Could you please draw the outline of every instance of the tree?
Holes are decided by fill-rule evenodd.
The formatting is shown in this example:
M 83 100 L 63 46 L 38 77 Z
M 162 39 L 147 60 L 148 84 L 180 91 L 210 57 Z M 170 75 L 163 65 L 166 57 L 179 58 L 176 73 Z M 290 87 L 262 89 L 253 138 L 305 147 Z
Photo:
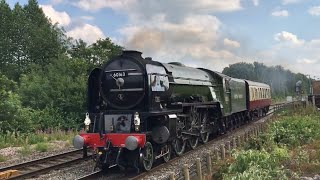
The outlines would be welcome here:
M 24 114 L 28 113 L 28 109 L 22 108 L 20 98 L 20 96 L 16 93 L 17 85 L 14 81 L 10 80 L 5 76 L 1 74 L 0 75 L 0 100 L 1 98 L 0 105 L 0 132 L 15 131 L 19 131 L 26 132 L 32 129 L 31 127 L 32 125 L 30 118 L 25 118 Z
M 54 126 L 55 127 L 59 127 L 68 128 L 75 127 L 80 123 L 85 112 L 86 88 L 87 78 L 87 74 L 86 70 L 88 65 L 85 61 L 81 59 L 69 58 L 63 55 L 55 59 L 48 65 L 44 68 L 37 65 L 34 66 L 29 74 L 23 75 L 20 82 L 20 93 L 22 98 L 22 102 L 25 107 L 29 107 L 36 110 L 40 110 L 48 119 L 43 118 L 40 123 L 42 128 Z M 53 122 L 52 117 L 57 117 Z
M 26 73 L 30 70 L 30 65 L 37 64 L 43 67 L 52 61 L 50 59 L 58 57 L 58 55 L 66 52 L 68 41 L 62 30 L 57 27 L 57 25 L 52 25 L 39 6 L 36 0 L 31 0 L 22 8 L 17 2 L 12 11 L 4 0 L 0 0 L 0 5 L 1 15 L 0 20 L 0 24 L 3 29 L 0 33 L 0 59 L 1 71 L 9 78 L 18 81 L 21 74 Z
M 90 70 L 94 67 L 102 65 L 104 63 L 114 56 L 120 55 L 123 49 L 123 47 L 117 45 L 112 42 L 110 38 L 105 38 L 107 39 L 100 39 L 96 42 L 89 46 L 83 41 L 81 39 L 76 41 L 76 44 L 72 46 L 72 48 L 67 52 L 74 58 L 78 58 L 85 59 L 90 65 Z
M 0 25 L 1 29 L 0 34 L 0 69 L 2 73 L 12 72 L 11 71 L 11 70 L 15 69 L 9 66 L 12 62 L 12 54 L 11 49 L 12 47 L 10 37 L 11 37 L 12 27 L 12 13 L 10 8 L 8 4 L 3 0 L 1 0 L 0 3 Z
M 281 66 L 274 66 L 268 67 L 262 63 L 254 62 L 253 64 L 245 63 L 239 63 L 233 64 L 228 67 L 224 68 L 223 73 L 232 77 L 246 79 L 266 83 L 270 85 L 272 90 L 273 97 L 281 96 L 281 97 L 289 95 L 295 95 L 295 83 L 299 80 L 303 81 L 303 88 L 304 92 L 308 92 L 309 86 L 308 80 L 306 76 L 302 74 L 293 74 L 290 70 L 286 70 Z
M 257 78 L 256 74 L 255 73 L 255 69 L 253 65 L 249 63 L 241 62 L 240 63 L 236 63 L 231 65 L 229 65 L 229 67 L 224 68 L 222 72 L 222 73 L 232 77 L 251 80 L 256 80 Z

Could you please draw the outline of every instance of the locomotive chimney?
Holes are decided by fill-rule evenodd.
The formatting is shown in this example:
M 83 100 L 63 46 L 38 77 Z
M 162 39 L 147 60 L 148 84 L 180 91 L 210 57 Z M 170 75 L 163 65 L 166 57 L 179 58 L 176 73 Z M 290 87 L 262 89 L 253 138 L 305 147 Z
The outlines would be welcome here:
M 128 56 L 135 58 L 142 58 L 141 54 L 142 56 L 142 52 L 137 51 L 133 50 L 127 50 L 123 51 L 123 54 L 121 55 Z

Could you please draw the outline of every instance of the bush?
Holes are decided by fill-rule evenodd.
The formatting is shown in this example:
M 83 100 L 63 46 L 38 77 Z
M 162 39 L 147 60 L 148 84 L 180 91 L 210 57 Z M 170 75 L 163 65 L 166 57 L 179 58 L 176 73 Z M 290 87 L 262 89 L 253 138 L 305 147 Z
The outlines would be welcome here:
M 47 152 L 49 148 L 48 144 L 46 143 L 37 143 L 35 147 L 35 150 L 41 152 Z
M 274 140 L 277 144 L 294 147 L 307 143 L 315 139 L 320 137 L 320 124 L 319 117 L 313 116 L 293 116 L 289 117 L 285 117 L 282 119 L 271 124 L 270 128 L 270 132 L 274 139 Z
M 31 118 L 26 118 L 25 114 L 27 113 L 29 109 L 23 108 L 21 104 L 20 97 L 16 92 L 17 88 L 17 86 L 15 82 L 11 80 L 10 80 L 5 76 L 0 74 L 0 134 L 6 133 L 6 131 L 14 132 L 18 131 L 27 132 L 33 129 L 31 127 L 32 123 L 30 119 Z
M 235 162 L 230 165 L 228 169 L 228 173 L 224 174 L 224 179 L 282 179 L 288 179 L 286 170 L 285 170 L 280 167 L 280 163 L 285 160 L 289 157 L 287 149 L 283 148 L 276 148 L 270 153 L 264 150 L 258 151 L 260 150 L 254 150 L 240 151 L 234 154 Z
M 274 144 L 273 137 L 270 133 L 265 133 L 267 134 L 260 134 L 258 137 L 249 139 L 248 143 L 245 144 L 244 147 L 245 150 L 251 150 L 249 149 L 256 150 L 267 150 L 265 151 L 270 152 L 277 146 L 275 142 Z
M 30 146 L 29 145 L 25 145 L 20 149 L 18 150 L 18 154 L 19 153 L 24 156 L 28 155 L 32 153 L 32 150 Z

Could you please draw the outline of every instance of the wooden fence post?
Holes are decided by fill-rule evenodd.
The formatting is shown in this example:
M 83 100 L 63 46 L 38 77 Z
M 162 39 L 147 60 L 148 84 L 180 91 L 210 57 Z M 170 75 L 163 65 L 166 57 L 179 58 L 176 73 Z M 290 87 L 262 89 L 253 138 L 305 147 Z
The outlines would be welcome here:
M 201 162 L 200 158 L 197 158 L 196 160 L 196 164 L 198 179 L 201 180 L 202 180 L 202 175 Z
M 225 159 L 226 156 L 225 151 L 225 145 L 223 144 L 221 144 L 220 148 L 221 146 L 221 158 L 222 160 Z
M 232 154 L 231 153 L 231 143 L 232 142 L 228 141 L 226 143 L 226 150 L 228 155 Z
M 210 153 L 207 153 L 207 165 L 208 175 L 211 176 L 212 174 L 212 162 L 211 158 Z
M 171 172 L 170 175 L 170 180 L 175 180 L 175 176 L 174 172 Z
M 236 139 L 234 136 L 232 140 L 233 149 L 236 149 L 237 148 Z
M 215 152 L 216 160 L 219 160 L 220 159 L 219 152 L 218 148 L 215 148 Z
M 248 142 L 249 140 L 250 134 L 249 136 L 249 131 L 246 131 L 245 134 L 245 142 Z
M 184 179 L 186 180 L 190 180 L 189 169 L 188 164 L 184 164 L 183 171 L 184 169 Z

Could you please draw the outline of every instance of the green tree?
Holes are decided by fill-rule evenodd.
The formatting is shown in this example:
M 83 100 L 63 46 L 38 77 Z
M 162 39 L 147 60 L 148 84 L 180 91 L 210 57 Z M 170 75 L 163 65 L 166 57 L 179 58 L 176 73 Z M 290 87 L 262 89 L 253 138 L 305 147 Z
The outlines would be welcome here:
M 295 95 L 295 85 L 297 81 L 301 80 L 303 83 L 303 88 L 304 92 L 308 92 L 309 87 L 309 82 L 306 76 L 302 74 L 297 74 L 293 73 L 289 70 L 284 69 L 282 66 L 272 66 L 268 67 L 262 63 L 254 62 L 253 64 L 247 63 L 237 63 L 233 64 L 228 67 L 224 68 L 223 73 L 229 76 L 237 78 L 246 79 L 266 83 L 270 85 L 272 90 L 273 97 L 277 97 L 279 96 L 283 97 L 289 95 Z
M 49 19 L 45 15 L 39 6 L 36 0 L 29 0 L 27 4 L 23 7 L 17 3 L 12 10 L 4 0 L 0 0 L 0 7 L 1 12 L 0 20 L 0 24 L 3 29 L 0 33 L 0 58 L 1 72 L 9 78 L 18 81 L 21 74 L 26 73 L 30 71 L 30 65 L 35 64 L 42 66 L 42 67 L 51 62 L 52 58 L 57 58 L 59 54 L 65 53 L 68 45 L 68 40 L 64 34 L 63 30 L 59 29 L 56 25 L 52 25 Z
M 29 107 L 33 109 L 42 111 L 42 113 L 46 114 L 47 120 L 42 120 L 42 129 L 51 125 L 65 128 L 74 127 L 82 121 L 85 110 L 87 74 L 86 69 L 88 69 L 88 64 L 84 60 L 75 58 L 71 59 L 63 55 L 51 61 L 53 62 L 44 68 L 39 66 L 34 66 L 30 73 L 22 76 L 20 84 L 20 92 L 22 99 L 23 106 Z M 55 121 L 51 122 L 50 114 L 53 117 L 57 117 Z
M 76 41 L 76 44 L 72 46 L 72 48 L 67 52 L 74 58 L 78 58 L 85 59 L 90 65 L 90 69 L 94 68 L 94 67 L 102 65 L 104 63 L 114 56 L 120 55 L 123 49 L 123 47 L 117 45 L 112 42 L 110 38 L 106 38 L 104 39 L 100 39 L 96 42 L 88 46 L 85 42 L 81 40 L 82 39 Z
M 257 80 L 257 76 L 255 72 L 255 68 L 253 65 L 253 64 L 242 62 L 238 63 L 237 63 L 230 65 L 229 66 L 229 67 L 224 68 L 222 72 L 224 74 L 228 75 L 232 77 L 244 79 L 253 80 Z
M 0 100 L 1 98 L 0 105 L 0 132 L 15 131 L 19 131 L 26 132 L 32 129 L 31 127 L 32 125 L 31 120 L 30 118 L 26 118 L 25 114 L 29 113 L 27 109 L 22 108 L 21 104 L 20 97 L 16 92 L 17 88 L 17 84 L 14 81 L 10 80 L 5 76 L 1 74 L 0 75 Z

